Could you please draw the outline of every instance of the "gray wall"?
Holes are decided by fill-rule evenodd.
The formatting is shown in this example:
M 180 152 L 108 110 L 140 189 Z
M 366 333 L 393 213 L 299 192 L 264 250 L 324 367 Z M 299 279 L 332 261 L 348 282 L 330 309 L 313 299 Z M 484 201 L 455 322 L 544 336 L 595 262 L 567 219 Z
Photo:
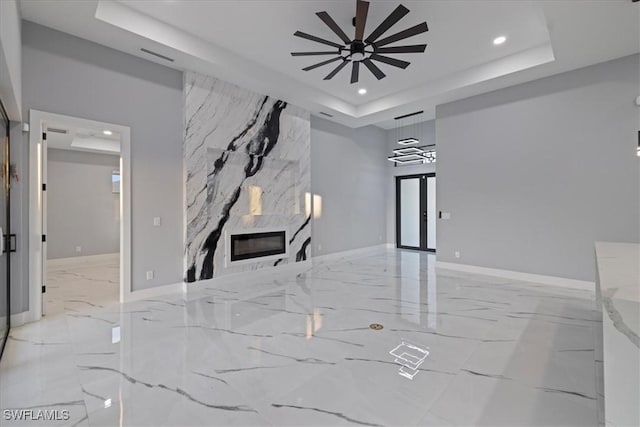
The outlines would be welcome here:
M 28 202 L 28 144 L 23 142 L 22 122 L 10 122 L 10 155 L 11 161 L 16 167 L 19 181 L 12 180 L 10 193 L 11 199 L 11 232 L 16 234 L 16 252 L 11 254 L 11 311 L 15 314 L 28 310 L 29 300 L 29 290 L 28 286 L 29 264 L 28 244 L 29 238 L 28 229 L 29 225 Z
M 21 79 L 22 75 L 21 70 L 21 30 L 20 7 L 18 0 L 2 0 L 0 3 L 0 97 L 10 120 L 14 121 L 18 121 L 22 120 L 21 113 L 22 97 L 21 92 L 22 86 Z
M 322 216 L 314 220 L 312 231 L 312 254 L 316 256 L 381 244 L 386 242 L 386 198 L 387 168 L 386 131 L 372 126 L 356 129 L 352 129 L 312 116 L 311 121 L 311 184 L 312 192 L 322 197 Z
M 396 203 L 395 198 L 396 194 L 395 177 L 400 176 L 417 174 L 432 173 L 436 172 L 437 163 L 396 166 L 391 162 L 387 160 L 387 173 L 389 177 L 387 180 L 387 203 L 386 207 L 387 229 L 386 239 L 388 243 L 396 244 Z M 386 131 L 387 149 L 386 157 L 393 155 L 393 150 L 404 146 L 397 144 L 397 140 L 402 138 L 411 136 L 419 138 L 420 142 L 417 146 L 436 144 L 435 125 L 435 120 L 431 120 L 413 125 L 409 125 L 396 129 Z
M 131 127 L 132 207 L 132 286 L 134 290 L 173 283 L 182 282 L 183 223 L 182 124 L 182 73 L 106 47 L 28 22 L 23 22 L 23 107 L 26 118 L 29 109 L 33 109 L 107 122 Z M 153 227 L 153 219 L 156 215 L 162 217 L 162 227 Z M 147 270 L 155 271 L 155 279 L 148 281 L 144 278 Z
M 113 171 L 119 170 L 120 157 L 116 155 L 92 153 L 68 150 L 49 149 L 47 167 L 47 259 L 52 259 L 115 253 L 119 253 L 120 211 L 120 193 L 114 193 L 111 180 Z M 80 247 L 81 252 L 76 252 L 76 247 Z
M 451 219 L 438 221 L 438 260 L 584 280 L 594 281 L 593 245 L 596 240 L 635 242 L 639 240 L 640 159 L 635 154 L 638 142 L 639 112 L 633 101 L 638 94 L 639 56 L 631 56 L 440 106 L 436 110 L 436 132 L 438 144 L 438 208 L 452 213 Z M 460 260 L 453 257 L 456 250 L 461 252 Z

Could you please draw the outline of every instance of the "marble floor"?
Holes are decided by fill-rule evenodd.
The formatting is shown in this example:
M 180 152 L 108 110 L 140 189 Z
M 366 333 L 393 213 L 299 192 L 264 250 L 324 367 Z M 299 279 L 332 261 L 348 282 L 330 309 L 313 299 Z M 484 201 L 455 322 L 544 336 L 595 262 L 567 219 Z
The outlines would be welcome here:
M 193 286 L 186 296 L 176 295 L 128 303 L 99 306 L 77 303 L 71 311 L 48 316 L 42 321 L 13 329 L 0 368 L 0 405 L 1 409 L 67 410 L 69 417 L 49 425 L 125 425 L 129 426 L 254 425 L 467 426 L 471 425 L 548 426 L 588 426 L 597 424 L 594 336 L 593 292 L 436 269 L 433 255 L 401 250 L 381 250 L 362 257 L 316 264 L 305 273 L 267 273 L 259 279 Z M 389 352 L 404 343 L 429 353 L 410 378 L 399 374 L 401 366 Z M 29 425 L 29 422 L 2 419 L 1 425 Z M 372 323 L 382 324 L 383 330 L 370 329 Z M 414 354 L 404 358 L 416 362 Z
M 53 316 L 65 313 L 71 314 L 80 311 L 88 306 L 95 307 L 104 307 L 119 302 L 119 254 L 111 254 L 94 257 L 79 257 L 75 259 L 49 260 L 47 264 L 47 290 L 45 294 L 45 316 Z

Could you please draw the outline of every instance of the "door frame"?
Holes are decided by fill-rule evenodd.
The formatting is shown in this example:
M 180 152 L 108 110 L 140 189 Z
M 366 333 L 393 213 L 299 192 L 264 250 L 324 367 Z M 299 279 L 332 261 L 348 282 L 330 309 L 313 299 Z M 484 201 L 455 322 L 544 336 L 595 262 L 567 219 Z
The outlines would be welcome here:
M 24 318 L 24 322 L 37 321 L 42 317 L 43 253 L 42 237 L 43 233 L 43 209 L 42 184 L 47 182 L 44 173 L 42 143 L 43 123 L 47 121 L 68 123 L 73 126 L 88 128 L 111 129 L 121 134 L 120 165 L 121 182 L 120 203 L 120 287 L 119 299 L 121 303 L 130 299 L 131 292 L 131 156 L 130 127 L 80 118 L 35 110 L 29 110 L 29 119 L 29 241 L 29 308 Z
M 5 234 L 7 238 L 4 242 L 4 249 L 7 255 L 6 260 L 6 296 L 7 300 L 6 307 L 6 330 L 2 337 L 0 337 L 0 359 L 6 347 L 6 346 L 12 324 L 11 301 L 11 249 L 10 245 L 11 225 L 11 177 L 9 172 L 11 163 L 11 140 L 10 131 L 11 127 L 9 118 L 3 103 L 0 101 L 0 117 L 6 121 L 6 141 L 0 142 L 7 145 L 0 148 L 5 150 L 6 160 L 6 166 L 2 164 L 2 173 L 7 181 L 1 184 L 7 186 L 7 190 L 6 194 L 0 197 L 6 197 L 6 229 L 0 235 L 0 239 L 5 239 Z M 4 254 L 0 252 L 0 257 Z
M 401 240 L 400 197 L 400 184 L 403 179 L 407 179 L 424 178 L 420 180 L 420 212 L 427 212 L 427 190 L 426 179 L 430 177 L 436 178 L 436 172 L 431 172 L 429 173 L 425 173 L 405 175 L 396 176 L 395 218 L 396 228 L 396 247 L 402 249 L 420 250 L 435 253 L 437 248 L 427 248 L 427 235 L 428 231 L 426 223 L 426 218 L 421 218 L 420 226 L 421 230 L 420 237 L 420 247 L 404 246 L 400 244 Z

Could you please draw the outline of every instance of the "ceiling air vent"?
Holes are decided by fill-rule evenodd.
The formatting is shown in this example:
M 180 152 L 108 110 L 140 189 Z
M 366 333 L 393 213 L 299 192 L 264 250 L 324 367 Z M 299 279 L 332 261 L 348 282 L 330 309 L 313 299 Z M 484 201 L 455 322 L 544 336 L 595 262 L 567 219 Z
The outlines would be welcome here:
M 62 134 L 67 134 L 68 132 L 69 131 L 65 129 L 51 128 L 47 128 L 47 132 L 57 133 Z
M 171 62 L 174 62 L 174 59 L 152 51 L 145 48 L 143 48 L 139 49 L 143 52 L 157 57 Z

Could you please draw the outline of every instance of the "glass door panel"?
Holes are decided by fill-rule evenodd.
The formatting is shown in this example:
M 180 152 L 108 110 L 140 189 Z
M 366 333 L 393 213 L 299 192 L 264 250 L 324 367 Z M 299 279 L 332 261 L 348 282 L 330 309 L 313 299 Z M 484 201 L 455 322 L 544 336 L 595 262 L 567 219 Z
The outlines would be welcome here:
M 9 250 L 6 246 L 9 240 L 4 238 L 9 234 L 9 135 L 9 123 L 7 117 L 0 103 L 0 183 L 2 187 L 0 191 L 0 249 L 2 249 L 0 256 L 0 356 L 5 347 L 9 326 L 9 318 L 10 314 L 9 299 Z
M 426 223 L 427 242 L 426 246 L 428 250 L 435 250 L 436 246 L 436 220 L 437 216 L 436 209 L 436 176 L 426 176 Z
M 400 180 L 399 190 L 400 232 L 399 246 L 411 248 L 420 248 L 420 242 L 421 215 L 420 208 L 420 178 L 408 178 Z
M 434 173 L 396 177 L 396 240 L 398 248 L 415 249 L 429 251 L 436 251 L 436 222 L 437 218 L 436 201 L 436 178 Z

